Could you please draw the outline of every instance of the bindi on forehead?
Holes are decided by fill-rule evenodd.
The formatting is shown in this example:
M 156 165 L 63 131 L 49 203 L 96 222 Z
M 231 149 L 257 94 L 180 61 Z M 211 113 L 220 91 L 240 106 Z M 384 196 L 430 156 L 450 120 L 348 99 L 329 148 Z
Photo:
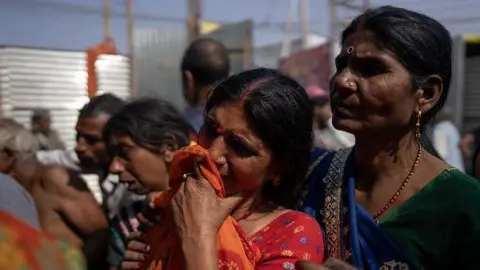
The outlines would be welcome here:
M 237 133 L 248 133 L 249 129 L 247 123 L 246 118 L 243 111 L 243 107 L 241 103 L 237 103 L 233 104 L 230 103 L 217 107 L 214 113 L 215 122 L 220 129 L 224 132 L 225 130 L 234 131 Z
M 258 145 L 261 141 L 252 131 L 247 121 L 242 103 L 238 102 L 239 103 L 232 103 L 223 105 L 216 108 L 215 113 L 215 121 L 218 128 L 217 133 L 230 132 L 240 135 L 245 138 L 250 142 Z

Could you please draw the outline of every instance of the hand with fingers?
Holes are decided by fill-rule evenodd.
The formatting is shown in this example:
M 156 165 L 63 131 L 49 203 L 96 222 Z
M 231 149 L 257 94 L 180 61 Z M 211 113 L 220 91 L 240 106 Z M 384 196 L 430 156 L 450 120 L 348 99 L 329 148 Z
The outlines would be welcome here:
M 121 269 L 139 269 L 145 259 L 145 256 L 149 253 L 149 248 L 144 242 L 144 236 L 142 232 L 134 232 L 130 234 L 127 249 L 124 255 L 124 258 L 121 265 Z
M 127 248 L 121 265 L 121 269 L 139 269 L 148 254 L 149 250 L 149 246 L 145 244 L 144 238 L 145 236 L 143 232 L 144 230 L 153 226 L 161 221 L 161 217 L 158 212 L 154 212 L 152 208 L 151 202 L 154 194 L 149 194 L 145 201 L 145 205 L 142 212 L 137 215 L 137 218 L 140 223 L 140 231 L 134 232 L 129 236 Z
M 241 202 L 243 196 L 237 195 L 225 198 L 219 198 L 214 189 L 206 178 L 202 176 L 199 167 L 198 162 L 195 162 L 193 174 L 184 176 L 184 181 L 174 196 L 171 203 L 171 208 L 177 232 L 181 240 L 186 262 L 187 269 L 216 269 L 217 265 L 216 237 L 219 229 L 233 209 Z

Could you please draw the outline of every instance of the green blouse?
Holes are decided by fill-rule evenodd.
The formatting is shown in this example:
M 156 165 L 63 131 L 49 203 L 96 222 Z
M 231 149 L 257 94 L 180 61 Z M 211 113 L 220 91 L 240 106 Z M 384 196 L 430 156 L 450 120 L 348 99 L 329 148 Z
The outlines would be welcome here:
M 379 225 L 404 252 L 411 261 L 421 269 L 480 269 L 480 182 L 473 178 L 453 168 L 444 171 L 435 178 L 426 186 L 401 205 L 391 211 L 380 221 Z

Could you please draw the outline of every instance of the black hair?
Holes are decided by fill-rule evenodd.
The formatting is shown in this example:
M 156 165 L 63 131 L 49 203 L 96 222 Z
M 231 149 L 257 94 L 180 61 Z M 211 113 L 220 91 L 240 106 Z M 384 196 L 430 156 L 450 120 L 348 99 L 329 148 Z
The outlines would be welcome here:
M 342 32 L 341 39 L 343 45 L 349 36 L 360 30 L 370 30 L 375 36 L 376 45 L 391 52 L 396 58 L 410 73 L 412 81 L 412 90 L 428 87 L 430 87 L 424 83 L 428 76 L 436 74 L 441 77 L 443 84 L 443 91 L 438 101 L 432 109 L 422 115 L 422 128 L 441 110 L 446 101 L 450 85 L 452 72 L 452 40 L 449 31 L 439 22 L 423 14 L 401 8 L 390 6 L 384 6 L 377 8 L 368 10 L 353 20 L 349 26 Z
M 303 87 L 293 79 L 272 69 L 264 68 L 252 69 L 254 70 L 245 71 L 233 76 L 219 84 L 211 93 L 205 108 L 206 113 L 216 106 L 231 102 L 243 102 L 245 114 L 253 133 L 257 135 L 272 152 L 272 158 L 282 170 L 280 178 L 280 184 L 275 187 L 270 180 L 266 185 L 263 191 L 264 198 L 285 207 L 293 207 L 295 203 L 294 191 L 303 180 L 309 163 L 309 158 L 312 145 L 312 121 L 313 113 L 312 105 Z M 208 130 L 208 124 L 206 124 L 206 130 Z
M 196 82 L 202 85 L 212 85 L 227 78 L 230 71 L 230 64 L 228 52 L 223 44 L 211 38 L 203 38 L 197 40 L 190 44 L 184 54 L 181 65 L 181 71 L 190 71 Z
M 112 135 L 123 136 L 128 136 L 139 146 L 151 150 L 156 150 L 159 146 L 166 145 L 176 145 L 180 147 L 187 146 L 190 142 L 193 129 L 187 122 L 179 111 L 170 103 L 161 99 L 151 98 L 144 98 L 132 102 L 128 104 L 119 112 L 109 119 L 104 129 L 103 136 L 108 149 Z
M 79 112 L 79 118 L 92 117 L 97 116 L 101 114 L 106 114 L 111 116 L 115 114 L 121 110 L 125 104 L 123 100 L 110 93 L 106 93 L 92 98 L 90 100 Z
M 33 122 L 39 121 L 41 119 L 51 119 L 50 112 L 48 109 L 44 109 L 40 108 L 38 109 L 34 109 L 32 113 L 31 120 Z

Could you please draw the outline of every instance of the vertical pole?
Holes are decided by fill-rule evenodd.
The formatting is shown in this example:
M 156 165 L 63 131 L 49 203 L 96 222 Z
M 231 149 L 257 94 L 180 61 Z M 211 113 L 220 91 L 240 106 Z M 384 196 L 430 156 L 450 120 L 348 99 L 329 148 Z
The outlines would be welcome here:
M 335 71 L 335 59 L 336 55 L 335 55 L 337 43 L 337 21 L 336 8 L 336 4 L 335 0 L 330 0 L 329 6 L 330 8 L 330 58 L 331 74 L 333 75 Z
M 244 34 L 244 43 L 243 58 L 243 62 L 244 70 L 247 70 L 253 68 L 252 58 L 253 60 L 252 51 L 252 46 L 253 48 L 252 39 L 252 23 L 253 22 L 249 21 L 246 24 Z
M 304 49 L 307 47 L 309 30 L 309 7 L 308 0 L 300 0 L 300 5 L 299 10 L 300 10 L 301 30 L 301 36 L 302 48 Z
M 198 38 L 200 34 L 199 23 L 201 15 L 201 9 L 200 5 L 201 5 L 200 0 L 188 0 L 188 18 L 187 22 L 188 34 L 189 42 L 192 42 Z
M 109 40 L 111 39 L 111 35 L 110 16 L 110 0 L 104 0 L 104 8 L 103 12 L 104 18 L 104 36 L 105 40 Z
M 136 71 L 136 61 L 134 49 L 134 24 L 133 5 L 132 0 L 126 0 L 126 5 L 127 25 L 128 47 L 128 54 L 130 58 L 129 65 L 130 63 L 130 86 L 131 96 L 133 97 L 137 96 L 138 92 L 137 76 Z
M 285 33 L 281 49 L 281 53 L 280 58 L 284 57 L 290 54 L 291 52 L 291 42 L 293 27 L 293 21 L 295 14 L 295 0 L 289 0 L 289 4 L 287 18 L 285 26 Z

